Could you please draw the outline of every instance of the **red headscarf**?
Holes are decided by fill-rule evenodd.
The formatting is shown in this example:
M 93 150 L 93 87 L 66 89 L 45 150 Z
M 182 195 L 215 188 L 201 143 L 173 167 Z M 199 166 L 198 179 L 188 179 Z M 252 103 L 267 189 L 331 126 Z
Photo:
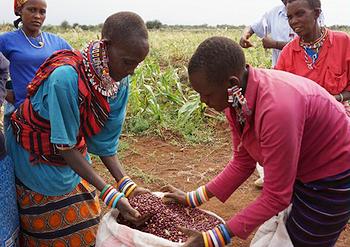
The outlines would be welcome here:
M 14 0 L 14 12 L 16 16 L 19 16 L 19 11 L 22 7 L 28 0 Z

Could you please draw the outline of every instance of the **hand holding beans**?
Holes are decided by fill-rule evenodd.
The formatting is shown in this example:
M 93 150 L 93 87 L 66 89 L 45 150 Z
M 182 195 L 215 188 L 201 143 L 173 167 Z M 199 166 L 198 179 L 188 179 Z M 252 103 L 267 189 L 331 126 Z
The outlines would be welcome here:
M 186 201 L 186 193 L 178 189 L 171 185 L 167 185 L 163 187 L 162 186 L 161 191 L 165 193 L 163 199 L 164 202 L 173 202 L 180 203 L 180 204 L 188 206 L 187 202 Z
M 196 208 L 193 208 L 176 203 L 171 203 L 163 204 L 161 198 L 151 194 L 141 194 L 130 199 L 130 204 L 142 215 L 147 214 L 152 215 L 144 225 L 135 226 L 126 220 L 123 216 L 117 218 L 118 223 L 127 225 L 128 226 L 139 230 L 145 232 L 176 242 L 185 242 L 189 237 L 185 234 L 190 231 L 190 233 L 199 233 L 196 231 L 206 231 L 213 228 L 222 222 L 217 218 L 202 211 Z M 192 243 L 193 239 L 190 239 L 190 244 Z M 194 239 L 197 243 L 197 237 Z M 192 231 L 188 230 L 185 229 L 193 229 Z M 187 245 L 190 246 L 196 246 L 198 245 Z M 197 236 L 197 234 L 192 235 Z M 194 236 L 191 235 L 190 238 Z
M 188 238 L 183 247 L 200 247 L 204 246 L 204 243 L 203 238 L 201 232 L 185 228 L 181 227 L 179 227 L 179 230 L 188 236 Z
M 144 214 L 142 215 L 135 209 L 130 205 L 128 199 L 124 198 L 121 198 L 117 205 L 119 212 L 123 217 L 125 219 L 129 222 L 130 222 L 136 226 L 143 225 L 150 217 L 150 215 L 148 214 Z M 112 211 L 112 216 L 117 219 L 118 213 L 117 209 Z
M 150 194 L 151 192 L 151 191 L 143 187 L 137 186 L 134 190 L 130 195 L 129 198 L 131 198 L 141 194 Z

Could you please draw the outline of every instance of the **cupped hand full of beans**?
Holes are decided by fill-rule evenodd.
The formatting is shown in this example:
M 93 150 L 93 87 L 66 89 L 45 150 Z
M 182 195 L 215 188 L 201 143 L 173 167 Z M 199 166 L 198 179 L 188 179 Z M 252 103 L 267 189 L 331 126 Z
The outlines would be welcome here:
M 178 229 L 177 226 L 181 226 L 187 228 L 199 231 L 206 231 L 213 228 L 222 222 L 214 216 L 207 214 L 207 213 L 196 208 L 191 208 L 175 203 L 164 204 L 160 198 L 152 194 L 141 194 L 129 199 L 130 205 L 140 212 L 141 215 L 148 214 L 152 215 L 150 219 L 142 226 L 136 226 L 128 222 L 120 215 L 117 218 L 118 223 L 126 225 L 135 229 L 167 239 L 174 242 L 184 242 L 187 240 L 187 236 Z

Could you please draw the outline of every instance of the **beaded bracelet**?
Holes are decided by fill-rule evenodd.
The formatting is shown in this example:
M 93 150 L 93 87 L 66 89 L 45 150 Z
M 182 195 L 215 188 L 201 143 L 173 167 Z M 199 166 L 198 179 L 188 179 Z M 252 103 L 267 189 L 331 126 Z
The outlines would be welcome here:
M 102 192 L 101 190 L 100 198 L 105 204 L 106 205 L 111 208 L 116 208 L 117 206 L 117 204 L 122 197 L 124 197 L 124 193 L 121 193 L 116 190 L 112 185 L 108 184 L 103 188 Z
M 206 187 L 204 186 L 202 186 L 197 189 L 197 190 L 189 192 L 187 192 L 186 197 L 186 201 L 189 206 L 193 207 L 197 207 L 204 203 L 205 202 L 209 201 L 209 198 L 207 194 Z
M 126 176 L 124 176 L 119 182 L 118 180 L 117 186 L 119 191 L 124 193 L 127 198 L 134 190 L 137 186 L 131 179 L 130 177 Z
M 205 247 L 222 247 L 230 243 L 231 239 L 231 238 L 225 225 L 223 224 L 221 224 L 219 225 L 213 229 L 206 232 L 202 232 L 202 235 Z

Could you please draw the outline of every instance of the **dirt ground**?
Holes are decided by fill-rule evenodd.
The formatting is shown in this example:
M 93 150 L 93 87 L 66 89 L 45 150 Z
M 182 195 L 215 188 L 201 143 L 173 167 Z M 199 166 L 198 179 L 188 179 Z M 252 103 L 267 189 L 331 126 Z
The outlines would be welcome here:
M 231 149 L 230 136 L 227 124 L 222 124 L 219 129 L 214 141 L 207 145 L 186 146 L 181 144 L 170 136 L 164 139 L 152 137 L 122 137 L 122 141 L 125 142 L 127 147 L 121 152 L 121 159 L 128 173 L 137 183 L 156 192 L 164 183 L 169 183 L 186 191 L 195 189 L 200 185 L 205 184 L 211 178 L 220 172 L 224 167 L 231 157 Z M 254 174 L 237 190 L 225 204 L 223 204 L 214 198 L 203 207 L 214 212 L 222 217 L 226 220 L 242 209 L 257 197 L 261 191 L 253 186 L 253 182 L 258 176 Z M 350 247 L 350 226 L 349 224 L 338 240 L 336 247 Z M 232 246 L 237 247 L 248 247 L 250 241 L 253 236 L 246 240 L 242 240 L 238 238 L 234 238 L 232 242 Z M 94 165 L 105 178 L 111 181 L 107 171 L 101 164 Z

